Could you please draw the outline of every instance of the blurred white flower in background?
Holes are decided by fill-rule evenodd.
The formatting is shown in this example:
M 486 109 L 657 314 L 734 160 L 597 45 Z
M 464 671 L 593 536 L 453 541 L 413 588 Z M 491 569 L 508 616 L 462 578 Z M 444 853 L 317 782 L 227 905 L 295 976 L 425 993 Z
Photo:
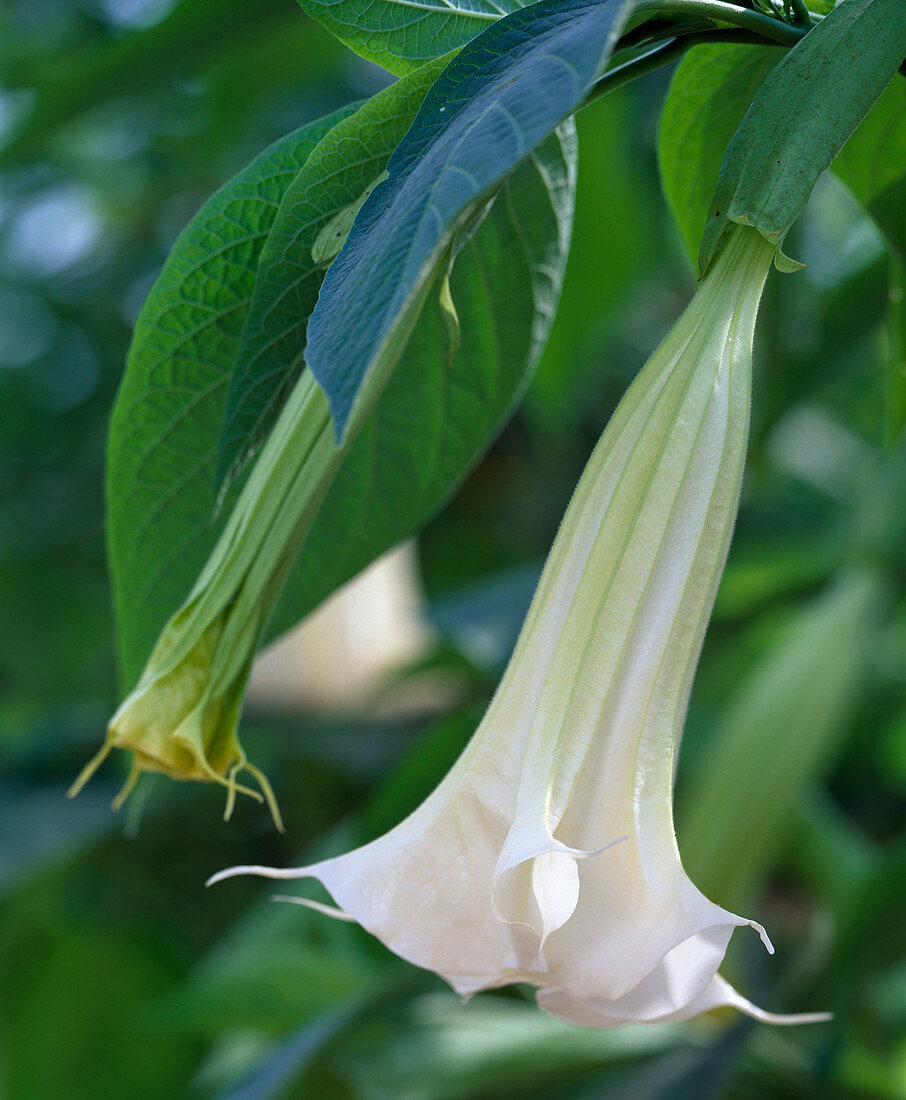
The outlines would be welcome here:
M 406 542 L 378 559 L 342 588 L 297 627 L 273 643 L 258 656 L 253 667 L 246 698 L 251 705 L 284 710 L 357 710 L 381 700 L 390 677 L 425 655 L 435 636 L 428 622 L 419 579 L 414 545 Z M 382 703 L 382 712 L 400 713 L 436 701 L 438 685 L 425 684 L 421 677 L 418 684 L 410 683 Z

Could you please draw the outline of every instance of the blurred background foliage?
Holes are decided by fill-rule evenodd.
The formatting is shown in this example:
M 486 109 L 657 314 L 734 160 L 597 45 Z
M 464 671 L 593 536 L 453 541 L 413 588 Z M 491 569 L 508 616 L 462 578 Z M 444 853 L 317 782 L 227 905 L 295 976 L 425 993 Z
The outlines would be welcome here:
M 287 863 L 354 844 L 391 826 L 432 788 L 466 741 L 502 669 L 561 513 L 594 442 L 627 384 L 691 295 L 693 274 L 659 191 L 654 142 L 667 71 L 599 100 L 580 117 L 581 163 L 575 239 L 559 314 L 547 353 L 522 408 L 453 501 L 419 538 L 421 574 L 436 632 L 430 653 L 403 678 L 442 671 L 456 687 L 398 718 L 363 708 L 299 714 L 249 707 L 242 738 L 278 788 L 288 833 L 276 836 L 264 809 L 243 804 L 225 825 L 219 790 L 151 783 L 120 817 L 109 812 L 113 768 L 72 803 L 62 794 L 95 745 L 116 700 L 112 619 L 105 571 L 102 479 L 106 425 L 135 315 L 174 238 L 203 199 L 268 143 L 300 124 L 383 86 L 386 75 L 351 55 L 287 0 L 6 0 L 0 11 L 0 801 L 0 1095 L 22 1100 L 56 1097 L 487 1097 L 903 1097 L 906 1087 L 906 447 L 901 434 L 906 317 L 902 281 L 873 226 L 832 176 L 822 180 L 788 250 L 809 265 L 798 277 L 771 277 L 759 325 L 753 436 L 738 529 L 695 687 L 678 778 L 678 837 L 692 876 L 717 900 L 764 921 L 778 949 L 772 960 L 740 932 L 727 969 L 753 999 L 776 1011 L 832 1009 L 833 1024 L 784 1031 L 724 1015 L 686 1025 L 599 1032 L 571 1029 L 538 1013 L 520 988 L 479 995 L 466 1010 L 439 981 L 400 962 L 359 929 L 269 901 L 261 882 L 240 880 L 206 892 L 206 875 L 237 862 Z

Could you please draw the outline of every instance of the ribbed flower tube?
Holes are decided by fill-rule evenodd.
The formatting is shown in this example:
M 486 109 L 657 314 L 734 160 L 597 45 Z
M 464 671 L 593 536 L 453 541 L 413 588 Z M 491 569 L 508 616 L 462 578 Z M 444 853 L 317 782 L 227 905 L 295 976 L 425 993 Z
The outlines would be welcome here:
M 797 1023 L 822 1017 L 774 1017 L 750 1004 L 717 974 L 734 927 L 751 924 L 771 947 L 760 925 L 722 909 L 700 894 L 683 870 L 673 828 L 672 791 L 676 757 L 694 672 L 729 545 L 741 486 L 749 423 L 753 332 L 759 299 L 774 250 L 755 230 L 738 227 L 687 309 L 631 385 L 588 462 L 559 530 L 512 658 L 486 715 L 454 768 L 421 807 L 385 836 L 345 855 L 296 869 L 231 868 L 214 879 L 244 872 L 320 879 L 342 910 L 406 960 L 439 973 L 461 994 L 518 981 L 536 985 L 540 1007 L 575 1024 L 606 1027 L 631 1021 L 679 1020 L 721 1005 L 733 1005 L 762 1020 Z

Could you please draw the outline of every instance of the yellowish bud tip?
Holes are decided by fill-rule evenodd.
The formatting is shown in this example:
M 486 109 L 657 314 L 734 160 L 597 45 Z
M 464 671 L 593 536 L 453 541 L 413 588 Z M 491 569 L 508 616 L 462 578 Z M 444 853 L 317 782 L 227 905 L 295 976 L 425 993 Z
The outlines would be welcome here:
M 244 676 L 217 697 L 211 691 L 210 663 L 217 637 L 216 629 L 207 633 L 191 651 L 174 664 L 166 644 L 156 648 L 142 677 L 110 721 L 104 745 L 85 767 L 68 792 L 71 798 L 79 792 L 115 747 L 132 752 L 132 762 L 128 778 L 113 802 L 114 809 L 120 809 L 133 790 L 142 772 L 162 773 L 176 779 L 219 783 L 227 789 L 224 820 L 230 819 L 238 793 L 267 804 L 278 831 L 283 831 L 282 819 L 270 783 L 259 769 L 249 764 L 238 738 L 239 702 Z M 260 790 L 236 781 L 242 771 L 250 772 Z

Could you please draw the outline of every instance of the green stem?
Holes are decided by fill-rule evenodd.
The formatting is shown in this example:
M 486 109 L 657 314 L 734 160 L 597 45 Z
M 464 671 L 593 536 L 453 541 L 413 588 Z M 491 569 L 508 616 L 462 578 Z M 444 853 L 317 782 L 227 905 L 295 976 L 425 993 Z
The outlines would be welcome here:
M 650 20 L 639 23 L 620 39 L 617 49 L 638 45 L 648 24 L 658 33 L 652 35 L 649 44 L 653 44 L 657 37 L 670 35 L 670 40 L 655 46 L 647 52 L 605 73 L 592 88 L 583 106 L 605 94 L 677 59 L 694 45 L 711 42 L 793 46 L 811 29 L 811 17 L 802 0 L 792 0 L 806 15 L 808 22 L 792 25 L 775 18 L 718 0 L 639 0 L 635 10 L 635 16 L 648 14 L 666 16 L 668 20 Z M 730 25 L 722 28 L 715 26 L 705 29 L 684 28 L 682 21 L 672 25 L 669 21 L 670 16 L 696 16 Z
M 695 45 L 709 43 L 778 45 L 773 42 L 765 43 L 764 39 L 743 29 L 717 29 L 675 38 L 650 50 L 642 56 L 627 62 L 607 72 L 595 83 L 585 101 L 583 107 L 606 94 L 677 59 Z
M 604 95 L 679 58 L 696 42 L 697 38 L 677 38 L 652 49 L 641 57 L 625 63 L 611 70 L 598 79 L 591 89 L 582 105 L 583 107 Z
M 732 4 L 725 3 L 720 0 L 639 0 L 632 18 L 649 14 L 698 16 L 752 32 L 761 38 L 787 46 L 794 46 L 807 31 L 807 27 L 789 25 L 778 19 Z
M 794 22 L 808 27 L 812 25 L 813 20 L 804 0 L 786 0 L 788 9 L 792 15 Z

